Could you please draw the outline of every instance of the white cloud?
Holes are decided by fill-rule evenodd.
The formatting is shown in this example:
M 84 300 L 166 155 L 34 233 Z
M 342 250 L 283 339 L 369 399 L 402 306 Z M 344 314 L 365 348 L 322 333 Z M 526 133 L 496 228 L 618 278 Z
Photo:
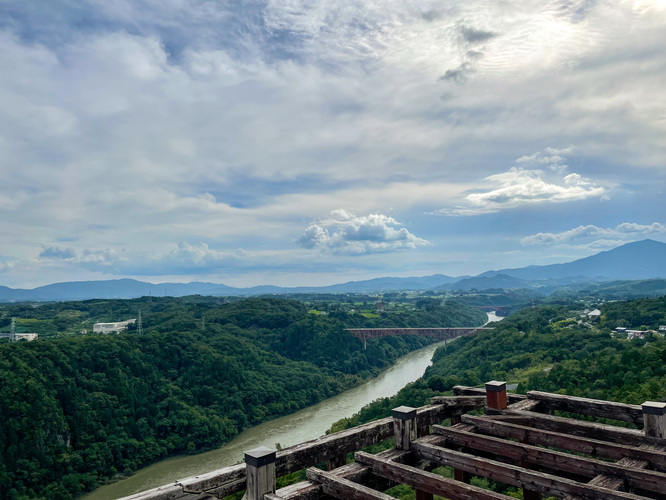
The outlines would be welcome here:
M 533 204 L 570 202 L 592 198 L 603 198 L 606 194 L 606 189 L 575 173 L 569 174 L 559 181 L 551 181 L 542 179 L 544 172 L 540 170 L 529 170 L 513 167 L 509 171 L 487 177 L 485 180 L 498 187 L 485 192 L 473 193 L 466 196 L 465 200 L 470 203 L 471 207 L 460 207 L 450 210 L 451 215 L 475 215 L 496 212 L 501 210 Z
M 666 226 L 660 223 L 655 222 L 648 225 L 643 225 L 635 223 L 623 223 L 618 225 L 614 228 L 604 228 L 593 225 L 579 226 L 573 229 L 557 233 L 540 233 L 522 238 L 520 243 L 525 246 L 536 245 L 569 244 L 583 243 L 591 240 L 595 240 L 591 244 L 604 247 L 613 246 L 617 246 L 618 242 L 624 243 L 628 239 L 641 235 L 659 234 L 666 233 Z
M 0 253 L 11 259 L 37 259 L 42 243 L 67 242 L 82 260 L 86 249 L 106 249 L 114 255 L 91 251 L 87 261 L 101 263 L 158 254 L 182 241 L 209 242 L 209 251 L 234 254 L 235 249 L 287 248 L 303 231 L 303 214 L 319 216 L 340 205 L 362 214 L 393 214 L 397 220 L 409 220 L 449 204 L 440 214 L 463 215 L 497 212 L 509 207 L 603 196 L 611 182 L 620 185 L 639 179 L 646 185 L 661 185 L 666 145 L 663 39 L 666 16 L 663 2 L 627 1 L 519 2 L 412 0 L 343 1 L 268 0 L 264 2 L 195 2 L 176 0 L 161 3 L 118 0 L 111 2 L 54 0 L 35 10 L 28 2 L 13 1 L 0 31 L 0 210 Z M 325 248 L 341 227 L 318 226 L 310 238 Z M 419 237 L 437 244 L 440 228 L 421 226 Z M 517 163 L 520 169 L 471 185 L 508 167 L 510 161 L 526 153 Z M 68 259 L 43 259 L 43 266 L 67 265 Z M 625 220 L 642 220 L 628 212 Z M 371 251 L 357 242 L 358 252 Z M 285 263 L 285 274 L 295 267 Z
M 340 209 L 332 212 L 329 218 L 310 225 L 305 231 L 298 242 L 303 248 L 323 250 L 336 254 L 353 255 L 359 255 L 371 253 L 383 253 L 415 248 L 431 244 L 427 241 L 414 235 L 392 218 L 382 214 L 370 214 L 366 216 L 356 216 L 345 210 Z

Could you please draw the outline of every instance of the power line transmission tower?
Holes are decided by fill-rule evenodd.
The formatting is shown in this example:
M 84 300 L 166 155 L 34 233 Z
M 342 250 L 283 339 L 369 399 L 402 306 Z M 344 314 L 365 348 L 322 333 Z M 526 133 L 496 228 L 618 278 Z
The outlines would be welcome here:
M 382 296 L 380 288 L 378 288 L 378 293 L 377 298 L 378 296 L 377 307 L 377 312 L 380 316 L 384 311 L 383 296 Z
M 141 312 L 140 308 L 138 312 L 137 329 L 137 333 L 138 335 L 142 335 L 143 334 L 142 327 L 142 319 Z
M 11 342 L 15 342 L 17 341 L 16 332 L 15 318 L 12 318 L 11 323 L 10 331 L 10 335 L 9 339 Z
M 202 315 L 201 322 L 201 327 L 202 331 L 205 331 L 205 316 Z

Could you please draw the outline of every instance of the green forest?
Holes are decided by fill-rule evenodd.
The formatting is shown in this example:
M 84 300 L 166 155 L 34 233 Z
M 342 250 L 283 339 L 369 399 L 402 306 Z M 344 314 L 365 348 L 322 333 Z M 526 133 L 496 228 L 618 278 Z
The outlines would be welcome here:
M 279 299 L 252 299 L 230 302 L 218 298 L 190 297 L 185 298 L 146 298 L 134 300 L 97 300 L 51 304 L 21 304 L 6 306 L 2 311 L 3 326 L 13 317 L 22 318 L 22 324 L 60 325 L 63 330 L 74 330 L 81 324 L 94 321 L 117 321 L 135 317 L 142 311 L 143 333 L 139 335 L 135 327 L 118 335 L 76 335 L 26 342 L 0 341 L 0 498 L 11 500 L 41 498 L 52 500 L 71 499 L 118 475 L 132 474 L 136 469 L 171 454 L 193 453 L 222 445 L 246 427 L 294 411 L 331 396 L 375 374 L 404 353 L 432 342 L 428 337 L 391 337 L 369 342 L 365 351 L 361 341 L 344 331 L 344 327 L 405 326 L 479 326 L 486 314 L 456 302 L 430 301 L 411 310 L 369 318 L 358 314 L 313 314 L 303 303 Z
M 618 326 L 656 330 L 666 323 L 666 296 L 660 298 L 608 303 L 601 307 L 602 316 L 598 323 L 591 325 L 579 322 L 580 312 L 565 306 L 541 306 L 524 309 L 494 325 L 494 331 L 483 331 L 472 337 L 462 338 L 435 353 L 432 365 L 421 379 L 406 386 L 395 397 L 376 400 L 351 417 L 338 421 L 330 431 L 336 431 L 390 415 L 391 409 L 403 405 L 417 407 L 428 403 L 432 396 L 448 393 L 456 385 L 480 386 L 488 380 L 500 380 L 518 384 L 516 392 L 523 393 L 531 389 L 636 404 L 648 401 L 666 401 L 666 339 L 657 333 L 647 333 L 644 339 L 635 338 L 629 341 L 616 335 L 613 330 Z M 476 477 L 472 483 L 520 497 L 520 492 Z M 409 500 L 415 499 L 413 489 L 401 486 L 389 492 L 398 499 Z M 450 470 L 441 467 L 437 472 L 450 475 Z

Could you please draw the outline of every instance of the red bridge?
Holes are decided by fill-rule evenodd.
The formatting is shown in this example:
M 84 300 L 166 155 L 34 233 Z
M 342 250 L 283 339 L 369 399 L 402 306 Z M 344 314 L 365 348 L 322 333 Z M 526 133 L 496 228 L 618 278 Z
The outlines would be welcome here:
M 506 313 L 507 306 L 506 306 L 485 305 L 487 306 L 474 306 L 478 309 L 484 311 L 494 311 L 498 313 Z
M 405 335 L 428 336 L 441 340 L 451 339 L 463 336 L 468 336 L 473 335 L 482 330 L 493 330 L 493 328 L 481 327 L 472 327 L 470 328 L 379 328 L 357 329 L 345 329 L 350 333 L 364 342 L 364 350 L 367 346 L 367 339 L 389 336 Z

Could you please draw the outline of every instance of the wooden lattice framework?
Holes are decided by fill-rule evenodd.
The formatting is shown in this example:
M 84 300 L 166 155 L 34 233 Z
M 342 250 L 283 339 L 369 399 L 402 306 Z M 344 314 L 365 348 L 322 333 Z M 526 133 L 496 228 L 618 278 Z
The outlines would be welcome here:
M 400 407 L 393 410 L 393 416 L 304 443 L 277 452 L 264 448 L 246 452 L 246 463 L 183 480 L 129 497 L 124 500 L 173 500 L 222 498 L 230 493 L 247 489 L 246 500 L 315 500 L 327 498 L 346 500 L 386 500 L 393 498 L 382 492 L 391 486 L 402 483 L 415 487 L 417 500 L 431 500 L 433 493 L 451 499 L 508 499 L 505 495 L 469 485 L 472 474 L 522 488 L 526 500 L 538 499 L 543 495 L 567 499 L 629 499 L 666 498 L 666 403 L 647 402 L 642 405 L 632 405 L 533 391 L 526 395 L 506 394 L 506 383 L 492 381 L 483 389 L 457 386 L 452 397 L 435 397 L 430 405 L 419 408 Z M 307 467 L 307 480 L 275 491 L 275 478 Z M 643 430 L 559 416 L 554 412 L 565 412 L 635 424 Z M 396 448 L 373 455 L 358 450 L 390 437 L 395 437 Z M 429 471 L 442 464 L 454 468 L 454 479 L 446 478 Z M 355 462 L 344 465 L 344 455 L 354 451 Z M 313 466 L 326 461 L 330 464 L 326 472 Z M 469 415 L 470 410 L 484 408 L 484 415 Z

